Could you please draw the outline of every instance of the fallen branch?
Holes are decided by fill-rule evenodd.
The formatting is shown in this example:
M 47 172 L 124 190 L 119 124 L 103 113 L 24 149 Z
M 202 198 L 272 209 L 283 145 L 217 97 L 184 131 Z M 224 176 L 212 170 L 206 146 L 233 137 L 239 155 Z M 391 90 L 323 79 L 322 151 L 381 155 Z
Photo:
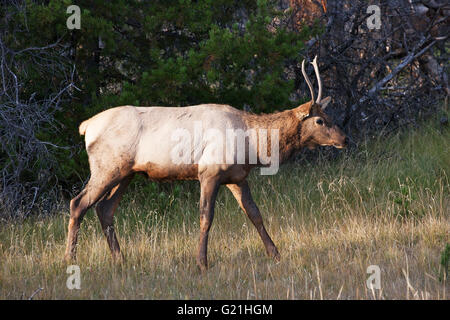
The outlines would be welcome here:
M 358 100 L 358 102 L 352 105 L 351 109 L 352 111 L 356 110 L 356 105 L 363 103 L 370 98 L 374 96 L 376 92 L 383 88 L 384 85 L 391 80 L 401 71 L 413 61 L 422 55 L 435 45 L 439 41 L 444 40 L 448 37 L 442 37 L 434 39 L 432 42 L 418 52 L 416 52 L 430 37 L 425 37 L 427 38 L 422 39 L 413 51 L 408 54 L 390 73 L 372 87 L 365 96 Z
M 42 292 L 43 288 L 37 288 L 39 289 L 35 290 L 29 298 L 28 300 L 32 300 L 36 294 L 37 295 L 41 290 Z

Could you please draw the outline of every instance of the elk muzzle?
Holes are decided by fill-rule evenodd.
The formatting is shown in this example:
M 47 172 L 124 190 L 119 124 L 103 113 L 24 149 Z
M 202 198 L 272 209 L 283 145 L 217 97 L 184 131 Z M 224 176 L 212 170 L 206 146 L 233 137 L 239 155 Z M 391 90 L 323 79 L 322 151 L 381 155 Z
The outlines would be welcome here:
M 335 125 L 336 126 L 333 126 L 331 130 L 330 141 L 329 145 L 331 145 L 339 149 L 341 149 L 347 147 L 349 142 L 349 138 Z

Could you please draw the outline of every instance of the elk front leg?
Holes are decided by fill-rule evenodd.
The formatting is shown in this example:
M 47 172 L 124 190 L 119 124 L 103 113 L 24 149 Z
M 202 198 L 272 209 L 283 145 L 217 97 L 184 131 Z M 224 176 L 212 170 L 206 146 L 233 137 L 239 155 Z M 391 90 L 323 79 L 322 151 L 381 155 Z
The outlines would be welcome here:
M 200 235 L 197 258 L 197 264 L 201 271 L 205 271 L 208 265 L 207 262 L 207 250 L 208 236 L 211 225 L 213 220 L 214 214 L 214 208 L 215 202 L 219 187 L 218 179 L 209 177 L 207 178 L 200 179 L 201 192 L 200 201 Z
M 227 186 L 233 194 L 242 209 L 246 214 L 256 228 L 264 244 L 267 254 L 271 257 L 278 261 L 280 260 L 280 255 L 275 245 L 266 230 L 264 226 L 262 217 L 258 208 L 252 198 L 250 190 L 247 182 L 245 180 L 238 184 L 228 184 Z

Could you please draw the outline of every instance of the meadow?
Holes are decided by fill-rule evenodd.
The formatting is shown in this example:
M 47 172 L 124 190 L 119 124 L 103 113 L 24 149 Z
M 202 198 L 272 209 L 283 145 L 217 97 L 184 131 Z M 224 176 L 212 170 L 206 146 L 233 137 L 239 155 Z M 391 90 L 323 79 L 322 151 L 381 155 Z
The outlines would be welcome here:
M 267 257 L 261 240 L 253 226 L 240 209 L 229 191 L 222 186 L 216 205 L 216 211 L 208 248 L 209 269 L 204 275 L 197 269 L 195 258 L 199 229 L 198 199 L 199 193 L 197 182 L 181 182 L 162 185 L 138 179 L 129 189 L 116 213 L 116 229 L 126 261 L 121 264 L 114 264 L 96 214 L 90 209 L 83 222 L 80 233 L 77 264 L 81 271 L 81 289 L 68 290 L 67 285 L 67 265 L 63 260 L 69 211 L 64 208 L 56 215 L 0 222 L 0 299 L 27 299 L 34 294 L 33 299 L 449 299 L 448 268 L 450 252 L 450 189 L 449 185 L 450 159 L 450 129 L 433 121 L 419 127 L 369 140 L 351 152 L 341 152 L 336 158 L 322 157 L 315 161 L 307 160 L 282 166 L 276 176 L 260 176 L 257 169 L 249 179 L 254 198 L 260 209 L 268 231 L 280 251 L 281 261 L 276 263 Z M 367 289 L 366 281 L 370 275 L 366 269 L 372 264 L 380 267 L 381 289 Z

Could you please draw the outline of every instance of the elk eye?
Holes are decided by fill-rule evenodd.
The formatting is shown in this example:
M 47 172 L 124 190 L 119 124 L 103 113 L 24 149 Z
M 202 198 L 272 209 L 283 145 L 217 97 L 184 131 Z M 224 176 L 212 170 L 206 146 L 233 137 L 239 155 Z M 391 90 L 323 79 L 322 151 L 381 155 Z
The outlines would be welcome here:
M 316 122 L 318 125 L 323 125 L 324 123 L 322 119 L 317 119 Z

